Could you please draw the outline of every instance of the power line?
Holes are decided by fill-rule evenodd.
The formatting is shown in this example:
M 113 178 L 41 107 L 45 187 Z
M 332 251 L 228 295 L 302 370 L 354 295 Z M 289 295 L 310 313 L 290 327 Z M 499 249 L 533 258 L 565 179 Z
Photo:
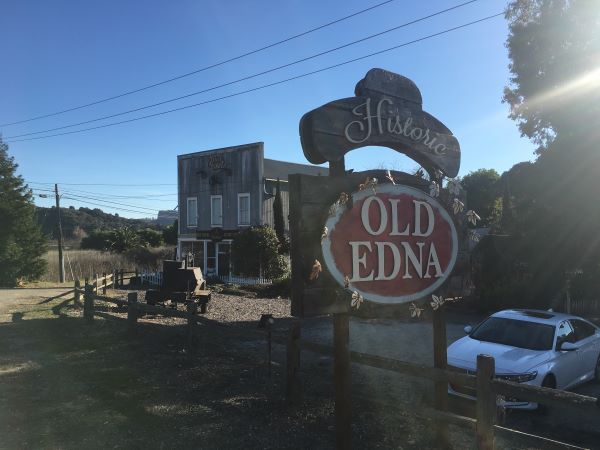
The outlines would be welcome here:
M 70 193 L 67 191 L 63 191 L 60 197 L 77 201 L 84 200 L 91 200 L 98 201 L 104 203 L 103 207 L 109 208 L 113 208 L 112 204 L 122 206 L 126 206 L 140 210 L 146 210 L 144 211 L 135 211 L 140 213 L 157 212 L 159 209 L 148 208 L 141 206 L 128 204 L 119 202 L 115 202 L 99 198 L 91 197 L 85 197 Z
M 238 186 L 258 185 L 262 185 L 266 180 L 265 178 L 251 178 L 245 181 L 238 181 L 224 182 L 220 185 L 224 188 L 234 188 Z M 63 192 L 69 195 L 77 196 L 76 194 L 72 194 L 72 192 L 83 193 L 95 195 L 100 195 L 105 196 L 108 194 L 97 192 L 85 191 L 69 189 L 70 190 L 63 190 Z M 211 185 L 210 185 L 201 189 L 196 189 L 189 195 L 196 194 L 206 192 L 214 192 L 215 188 Z M 89 196 L 78 195 L 77 197 L 94 199 L 93 197 Z M 34 190 L 45 191 L 45 189 L 33 188 Z M 96 199 L 94 200 L 105 201 L 104 199 Z M 127 206 L 136 206 L 134 205 L 129 205 L 121 204 Z M 166 194 L 169 195 L 179 195 L 177 194 Z M 185 192 L 183 195 L 187 195 Z M 172 201 L 170 200 L 164 200 L 167 201 Z M 113 200 L 117 200 L 116 198 Z
M 504 12 L 492 15 L 454 27 L 388 48 L 339 63 L 299 75 L 288 78 L 231 94 L 211 99 L 201 102 L 139 117 L 125 120 L 77 130 L 43 136 L 7 141 L 8 143 L 19 142 L 42 139 L 72 134 L 104 128 L 137 121 L 167 114 L 208 104 L 268 88 L 336 68 L 388 52 L 442 35 L 504 15 Z
M 84 200 L 91 200 L 101 202 L 105 205 L 101 205 L 108 208 L 113 208 L 112 204 L 116 205 L 129 207 L 138 209 L 139 210 L 147 210 L 145 211 L 135 211 L 141 213 L 155 212 L 159 211 L 158 209 L 148 208 L 143 206 L 135 205 L 119 202 L 115 202 L 110 200 L 106 200 L 102 198 L 93 197 L 89 196 L 83 196 L 73 193 L 69 191 L 63 191 L 60 197 L 77 201 Z M 55 192 L 48 189 L 44 189 L 34 188 L 33 190 L 37 191 L 46 192 Z M 165 201 L 171 201 L 170 199 Z
M 178 183 L 161 183 L 139 184 L 126 184 L 104 183 L 57 183 L 61 185 L 84 186 L 115 186 L 130 187 L 134 187 L 163 186 L 176 186 Z M 31 184 L 52 185 L 55 183 L 43 182 L 36 182 L 30 181 L 27 183 Z
M 126 195 L 110 194 L 102 192 L 92 191 L 88 191 L 71 188 L 64 192 L 96 195 L 108 197 L 118 199 L 152 199 L 164 201 L 171 201 L 167 199 L 157 199 L 157 197 L 170 197 L 177 196 L 177 193 L 161 194 L 134 195 Z
M 90 201 L 77 199 L 65 196 L 63 198 L 67 199 L 86 204 L 88 204 L 101 207 L 106 208 L 131 212 L 139 214 L 149 214 L 148 212 L 144 211 L 140 211 L 128 209 L 120 207 L 112 206 L 105 205 L 91 202 Z
M 61 198 L 71 200 L 82 203 L 101 207 L 107 209 L 116 209 L 122 211 L 126 211 L 135 213 L 140 214 L 154 214 L 160 210 L 157 209 L 147 208 L 143 206 L 131 205 L 130 204 L 114 202 L 107 200 L 90 197 L 84 197 L 72 194 L 64 190 L 60 197 Z M 93 203 L 88 200 L 94 200 L 103 203 Z M 122 208 L 121 206 L 128 206 L 135 209 Z M 44 189 L 43 192 L 54 192 L 49 190 Z M 34 190 L 42 191 L 42 189 L 36 189 Z M 120 205 L 118 207 L 111 204 Z M 113 203 L 109 204 L 106 203 Z
M 177 194 L 159 194 L 155 195 L 135 196 L 118 195 L 110 194 L 99 192 L 83 191 L 79 190 L 67 189 L 69 190 L 63 190 L 62 192 L 68 195 L 85 194 L 89 194 L 97 196 L 107 197 L 111 199 L 118 200 L 123 200 L 132 199 L 141 201 L 160 202 L 176 202 Z M 54 192 L 48 189 L 43 189 L 32 187 L 31 190 L 39 193 Z M 170 198 L 156 198 L 158 197 L 172 197 Z
M 223 65 L 263 51 L 291 41 L 301 37 L 357 16 L 390 3 L 395 0 L 387 0 L 354 13 L 289 37 L 257 49 L 242 54 L 195 70 L 187 73 L 140 88 L 102 99 L 86 104 L 70 108 L 56 112 L 38 116 L 31 118 L 4 124 L 0 124 L 0 127 L 9 126 L 32 121 L 57 115 L 77 110 L 102 103 L 146 90 L 166 84 L 192 75 L 218 67 Z
M 480 0 L 470 0 L 463 3 L 453 6 L 382 31 L 350 42 L 309 56 L 250 75 L 231 81 L 173 98 L 121 112 L 108 115 L 84 121 L 58 127 L 10 136 L 5 139 L 12 139 L 55 131 L 87 124 L 128 114 L 159 106 L 195 96 L 255 78 L 289 67 L 317 58 L 366 41 L 392 32 L 397 30 L 451 11 L 475 2 Z
M 75 197 L 75 199 L 83 199 L 88 200 L 99 201 L 103 203 L 112 204 L 140 209 L 141 210 L 146 210 L 154 212 L 158 212 L 158 209 L 148 208 L 142 206 L 129 204 L 120 202 L 116 202 L 99 198 L 87 196 L 83 196 L 71 193 L 69 198 Z

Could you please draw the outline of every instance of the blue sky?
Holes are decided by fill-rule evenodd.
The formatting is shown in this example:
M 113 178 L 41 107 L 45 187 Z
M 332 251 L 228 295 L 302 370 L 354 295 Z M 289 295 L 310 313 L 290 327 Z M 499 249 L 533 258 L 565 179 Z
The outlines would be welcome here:
M 332 70 L 259 91 L 194 108 L 127 124 L 53 138 L 10 143 L 10 151 L 20 166 L 19 171 L 28 182 L 59 183 L 64 191 L 145 208 L 138 213 L 101 207 L 105 210 L 132 217 L 151 216 L 154 209 L 171 209 L 176 206 L 176 155 L 179 154 L 264 140 L 266 157 L 305 163 L 297 130 L 302 114 L 332 100 L 352 96 L 355 85 L 371 67 L 379 67 L 410 77 L 422 91 L 424 109 L 444 122 L 458 138 L 462 151 L 461 175 L 480 168 L 494 168 L 501 172 L 518 162 L 533 159 L 533 145 L 520 135 L 514 122 L 507 118 L 508 108 L 501 101 L 503 88 L 508 81 L 507 24 L 502 17 Z M 170 78 L 246 52 L 379 3 L 381 0 L 312 1 L 308 0 L 245 2 L 199 1 L 183 0 L 175 3 L 153 0 L 125 2 L 114 0 L 100 2 L 3 0 L 0 38 L 3 66 L 0 72 L 0 123 L 12 122 L 73 107 Z M 272 49 L 160 87 L 81 110 L 0 129 L 8 142 L 11 136 L 71 124 L 161 101 L 250 75 L 342 44 L 461 3 L 465 0 L 436 0 L 417 2 L 397 0 L 366 13 Z M 481 0 L 456 10 L 351 47 L 252 80 L 119 118 L 125 119 L 191 104 L 263 85 L 383 49 L 502 11 L 506 0 Z M 392 150 L 367 148 L 348 154 L 346 167 L 363 170 L 383 165 L 400 170 L 412 171 L 417 164 Z M 79 207 L 85 204 L 64 198 L 61 204 Z M 151 186 L 106 186 L 102 184 L 155 184 Z M 50 199 L 37 198 L 38 205 L 51 205 Z M 151 197 L 155 198 L 119 198 L 114 196 Z M 90 185 L 68 185 L 64 183 L 86 183 Z

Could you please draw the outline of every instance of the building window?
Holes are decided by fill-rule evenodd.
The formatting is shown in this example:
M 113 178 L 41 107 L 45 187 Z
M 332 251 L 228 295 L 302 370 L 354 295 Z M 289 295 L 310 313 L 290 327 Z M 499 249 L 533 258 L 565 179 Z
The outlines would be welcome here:
M 196 227 L 198 223 L 198 216 L 197 197 L 188 197 L 187 200 L 187 227 Z
M 238 196 L 238 225 L 245 226 L 250 225 L 250 193 L 239 193 Z
M 222 195 L 215 195 L 211 197 L 211 226 L 223 226 L 222 207 Z

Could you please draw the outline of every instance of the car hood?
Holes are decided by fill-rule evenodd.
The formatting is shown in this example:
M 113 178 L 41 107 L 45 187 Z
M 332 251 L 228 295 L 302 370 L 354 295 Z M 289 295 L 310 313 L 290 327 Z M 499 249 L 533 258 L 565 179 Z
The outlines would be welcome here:
M 481 341 L 476 340 L 466 336 L 451 344 L 448 348 L 448 364 L 454 366 L 470 370 L 475 370 L 477 355 L 482 354 L 488 355 L 494 357 L 495 361 L 496 373 L 525 373 L 531 371 L 541 364 L 547 361 L 550 357 L 550 351 L 538 351 L 513 347 L 500 344 Z

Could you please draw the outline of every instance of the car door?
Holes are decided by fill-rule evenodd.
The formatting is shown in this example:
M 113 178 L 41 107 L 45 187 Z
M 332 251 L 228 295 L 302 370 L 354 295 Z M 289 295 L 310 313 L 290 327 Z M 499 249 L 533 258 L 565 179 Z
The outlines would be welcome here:
M 586 321 L 578 319 L 571 319 L 570 322 L 575 332 L 575 344 L 581 347 L 575 352 L 578 354 L 580 371 L 579 369 L 579 377 L 580 381 L 584 381 L 593 377 L 599 351 L 598 340 L 596 334 L 596 327 Z
M 559 350 L 560 346 L 563 342 L 569 342 L 574 343 L 575 339 L 575 333 L 573 328 L 568 320 L 564 320 L 557 326 L 555 346 L 555 354 L 556 358 L 553 372 L 556 376 L 557 388 L 564 389 L 575 383 L 581 371 L 580 364 L 580 359 L 577 351 L 569 351 Z

